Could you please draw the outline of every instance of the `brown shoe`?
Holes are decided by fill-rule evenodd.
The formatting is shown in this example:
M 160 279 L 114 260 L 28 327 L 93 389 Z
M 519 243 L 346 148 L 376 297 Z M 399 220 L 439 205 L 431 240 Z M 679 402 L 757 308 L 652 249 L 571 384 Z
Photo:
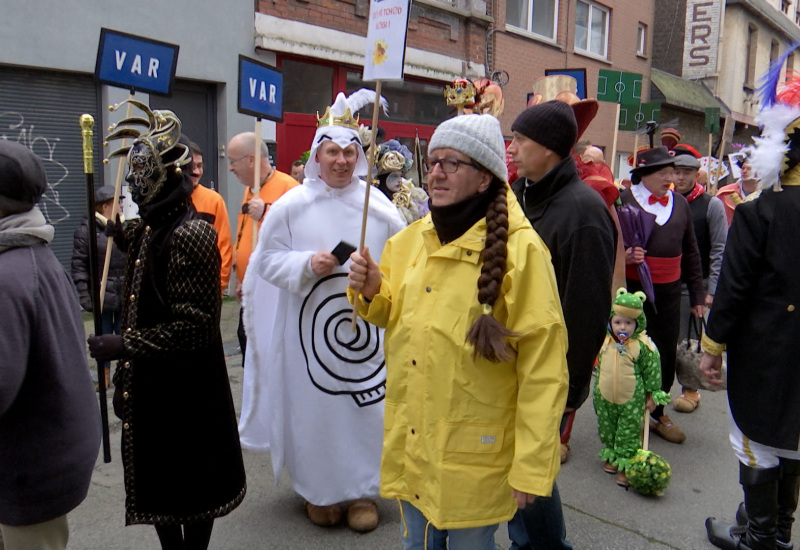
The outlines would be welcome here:
M 679 444 L 684 442 L 686 438 L 684 432 L 666 415 L 662 415 L 657 421 L 651 417 L 650 420 L 650 430 L 655 433 L 668 442 Z
M 357 532 L 365 533 L 373 530 L 377 527 L 379 518 L 376 502 L 370 499 L 359 499 L 352 502 L 349 507 L 347 514 L 347 523 L 349 528 Z
M 630 485 L 630 484 L 624 471 L 620 471 L 615 475 L 615 480 L 616 484 L 622 487 L 627 489 Z
M 563 465 L 568 459 L 571 451 L 571 447 L 570 443 L 560 443 L 560 461 Z
M 305 509 L 311 522 L 316 525 L 325 527 L 334 526 L 341 522 L 341 510 L 339 505 L 321 506 L 317 506 L 307 502 L 305 504 Z
M 604 471 L 609 474 L 617 474 L 619 470 L 617 466 L 612 464 L 609 462 L 605 462 L 603 468 Z
M 691 413 L 700 405 L 700 395 L 697 391 L 693 390 L 684 389 L 682 394 L 674 399 L 673 403 L 673 407 L 676 411 L 684 413 Z

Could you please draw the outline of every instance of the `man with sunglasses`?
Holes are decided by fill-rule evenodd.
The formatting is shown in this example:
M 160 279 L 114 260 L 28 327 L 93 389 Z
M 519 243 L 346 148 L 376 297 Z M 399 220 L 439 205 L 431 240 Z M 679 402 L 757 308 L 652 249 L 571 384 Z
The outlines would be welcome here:
M 238 300 L 242 300 L 242 285 L 253 248 L 253 223 L 258 223 L 259 228 L 268 207 L 280 198 L 286 191 L 298 185 L 297 181 L 289 175 L 274 169 L 270 163 L 268 150 L 265 144 L 261 142 L 261 161 L 259 173 L 261 181 L 258 197 L 253 194 L 255 179 L 255 155 L 256 137 L 254 132 L 246 132 L 235 135 L 230 141 L 228 147 L 228 157 L 229 171 L 235 174 L 240 183 L 246 187 L 240 211 L 238 215 L 234 251 L 233 271 L 236 275 L 235 295 Z M 242 312 L 240 309 L 240 319 L 237 333 L 244 363 L 247 339 L 244 329 Z

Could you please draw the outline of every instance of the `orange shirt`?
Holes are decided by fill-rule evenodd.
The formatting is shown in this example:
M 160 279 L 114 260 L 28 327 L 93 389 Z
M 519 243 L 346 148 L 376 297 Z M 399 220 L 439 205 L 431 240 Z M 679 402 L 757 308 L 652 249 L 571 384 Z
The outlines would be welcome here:
M 192 203 L 198 213 L 205 214 L 213 217 L 212 225 L 217 232 L 217 244 L 221 259 L 221 269 L 220 278 L 223 291 L 228 287 L 232 260 L 232 240 L 228 214 L 226 206 L 220 194 L 201 185 L 197 185 L 191 196 Z
M 239 283 L 243 281 L 251 254 L 253 250 L 253 219 L 248 215 L 242 213 L 241 208 L 238 213 L 234 268 Z M 266 204 L 267 208 L 281 197 L 285 192 L 300 184 L 289 175 L 274 169 L 272 174 L 266 182 L 260 188 L 259 196 Z M 247 203 L 253 196 L 252 190 L 248 187 L 244 194 L 242 204 Z M 262 221 L 258 221 L 259 229 Z

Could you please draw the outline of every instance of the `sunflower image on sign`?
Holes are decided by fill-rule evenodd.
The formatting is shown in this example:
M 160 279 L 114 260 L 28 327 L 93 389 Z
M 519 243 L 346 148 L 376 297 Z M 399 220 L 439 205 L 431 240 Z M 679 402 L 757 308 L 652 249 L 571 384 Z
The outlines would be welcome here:
M 375 46 L 373 52 L 373 64 L 377 66 L 381 64 L 386 61 L 387 57 L 386 50 L 387 52 L 388 47 L 384 39 L 382 38 L 375 42 Z

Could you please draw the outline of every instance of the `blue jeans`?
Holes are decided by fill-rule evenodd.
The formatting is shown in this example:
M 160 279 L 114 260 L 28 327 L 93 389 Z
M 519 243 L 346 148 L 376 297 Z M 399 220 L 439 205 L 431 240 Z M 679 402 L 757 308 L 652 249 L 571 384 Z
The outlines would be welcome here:
M 121 311 L 108 311 L 101 314 L 101 318 L 102 334 L 121 334 Z
M 508 533 L 512 543 L 510 550 L 521 550 L 525 549 L 538 550 L 572 550 L 572 545 L 565 540 L 566 532 L 559 491 L 555 483 L 551 497 L 537 497 L 534 502 L 519 510 L 508 524 Z
M 405 501 L 401 501 L 403 520 L 404 525 L 401 525 L 401 534 L 407 528 L 407 535 L 402 538 L 404 550 L 447 550 L 449 541 L 449 550 L 496 550 L 494 534 L 498 527 L 498 524 L 483 527 L 443 530 L 436 529 L 416 507 Z M 427 541 L 425 541 L 427 528 Z

